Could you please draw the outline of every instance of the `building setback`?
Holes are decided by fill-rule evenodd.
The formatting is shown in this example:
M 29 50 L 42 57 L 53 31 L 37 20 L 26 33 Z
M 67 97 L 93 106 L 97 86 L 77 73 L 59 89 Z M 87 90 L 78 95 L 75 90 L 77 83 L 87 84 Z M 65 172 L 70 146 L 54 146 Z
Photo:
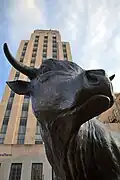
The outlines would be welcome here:
M 54 179 L 51 166 L 50 166 L 45 154 L 44 145 L 40 133 L 40 129 L 39 125 L 34 116 L 32 112 L 31 103 L 28 96 L 20 96 L 11 91 L 6 84 L 5 90 L 0 105 L 0 179 L 3 180 L 52 180 Z M 26 65 L 33 67 L 39 67 L 43 61 L 47 58 L 52 58 L 60 60 L 66 60 L 71 61 L 72 59 L 71 53 L 70 46 L 68 42 L 62 42 L 61 37 L 59 31 L 53 30 L 35 30 L 31 35 L 30 40 L 22 40 L 18 49 L 16 57 L 17 60 Z M 28 78 L 16 70 L 12 67 L 9 77 L 8 81 L 19 80 L 28 80 Z

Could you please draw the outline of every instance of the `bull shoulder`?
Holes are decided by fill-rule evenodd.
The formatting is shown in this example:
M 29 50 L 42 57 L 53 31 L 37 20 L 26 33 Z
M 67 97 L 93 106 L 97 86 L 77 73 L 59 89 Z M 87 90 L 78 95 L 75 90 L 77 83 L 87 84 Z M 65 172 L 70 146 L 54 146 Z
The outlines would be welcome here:
M 74 140 L 71 144 L 71 147 L 72 151 L 70 149 L 68 155 L 69 162 L 69 166 L 72 167 L 71 164 L 76 164 L 75 168 L 71 168 L 71 173 L 75 175 L 72 176 L 78 176 L 78 177 L 82 176 L 83 178 L 91 180 L 98 179 L 103 179 L 115 180 L 113 179 L 119 180 L 120 178 L 120 141 L 115 137 L 113 133 L 108 130 L 104 125 L 96 119 L 94 119 L 87 122 L 80 127 L 79 131 L 75 137 L 74 136 Z M 73 151 L 75 156 L 73 159 L 73 155 L 72 153 Z

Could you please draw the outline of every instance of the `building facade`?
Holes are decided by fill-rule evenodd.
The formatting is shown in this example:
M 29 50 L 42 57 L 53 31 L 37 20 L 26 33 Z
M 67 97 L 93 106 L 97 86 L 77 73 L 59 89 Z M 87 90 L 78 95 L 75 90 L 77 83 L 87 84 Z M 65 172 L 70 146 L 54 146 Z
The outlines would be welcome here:
M 116 95 L 115 93 L 116 99 L 113 106 L 109 109 L 100 115 L 99 118 L 104 124 L 105 122 L 106 127 L 111 130 L 115 132 L 116 132 L 120 133 L 120 93 L 117 93 Z M 120 139 L 120 135 L 119 133 L 119 137 Z
M 0 179 L 3 180 L 53 180 L 54 173 L 52 173 L 52 169 L 47 160 L 45 153 L 44 146 L 40 133 L 40 128 L 32 112 L 31 104 L 30 100 L 28 96 L 20 96 L 11 91 L 7 85 L 5 89 L 2 100 L 0 104 Z M 30 40 L 22 40 L 18 49 L 16 57 L 17 60 L 26 65 L 33 67 L 39 67 L 43 61 L 44 61 L 48 58 L 52 58 L 60 60 L 66 60 L 71 61 L 72 59 L 71 53 L 70 46 L 68 42 L 62 42 L 61 37 L 59 32 L 55 30 L 35 30 L 31 35 Z M 12 67 L 9 77 L 9 81 L 18 80 L 28 80 L 28 78 L 16 70 Z

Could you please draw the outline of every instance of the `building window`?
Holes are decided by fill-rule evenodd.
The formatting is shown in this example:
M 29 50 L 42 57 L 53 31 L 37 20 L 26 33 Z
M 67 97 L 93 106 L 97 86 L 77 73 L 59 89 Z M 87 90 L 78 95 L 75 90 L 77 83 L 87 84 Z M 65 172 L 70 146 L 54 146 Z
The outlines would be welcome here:
M 27 97 L 24 97 L 24 102 L 22 108 L 22 112 L 25 111 L 28 115 L 29 102 L 29 97 L 25 96 Z M 22 115 L 21 113 L 21 117 L 24 117 Z M 25 117 L 26 117 L 26 116 L 25 115 Z
M 38 47 L 38 43 L 36 43 L 35 42 L 34 47 Z
M 48 39 L 48 36 L 44 36 L 44 39 Z
M 55 34 L 52 38 L 56 40 L 56 38 Z
M 5 133 L 2 133 L 1 131 L 0 136 L 0 144 L 3 144 L 4 142 L 5 137 Z
M 37 52 L 37 48 L 33 48 L 33 52 Z
M 25 134 L 18 134 L 17 143 L 18 144 L 24 144 L 25 136 Z
M 35 143 L 36 144 L 43 144 L 43 141 L 39 139 L 38 141 L 36 138 Z
M 23 49 L 23 51 L 26 51 L 26 46 L 24 46 Z
M 64 58 L 67 58 L 67 54 L 64 54 Z
M 47 59 L 43 57 L 42 60 L 43 61 L 45 61 Z
M 31 176 L 31 180 L 43 180 L 43 163 L 32 163 L 32 167 Z
M 1 133 L 6 133 L 7 129 L 7 125 L 5 124 L 3 124 L 1 129 Z
M 35 140 L 35 144 L 43 144 L 43 141 L 41 136 L 40 127 L 39 121 L 37 121 L 36 128 Z
M 27 122 L 27 119 L 25 118 L 20 118 L 20 125 L 22 125 L 26 126 Z
M 23 51 L 21 55 L 21 56 L 25 56 L 25 51 Z
M 66 43 L 61 44 L 63 45 L 63 48 L 66 48 Z
M 0 142 L 0 144 L 2 144 L 4 140 L 7 129 L 7 126 L 8 124 L 11 111 L 14 98 L 15 93 L 12 91 L 11 92 L 7 105 L 4 117 L 1 129 Z
M 35 63 L 36 59 L 34 57 L 31 59 L 31 63 Z
M 19 76 L 20 76 L 20 72 L 17 71 L 15 75 L 15 76 L 14 80 L 18 80 Z
M 22 108 L 21 116 L 20 121 L 18 135 L 17 140 L 17 144 L 24 144 L 25 135 L 26 131 L 26 127 L 28 114 L 29 104 L 29 97 L 28 96 L 24 96 L 24 100 Z
M 22 118 L 27 118 L 28 114 L 28 111 L 26 111 L 22 110 L 21 117 Z
M 27 41 L 24 45 L 23 50 L 21 54 L 20 62 L 24 62 L 23 61 L 27 47 L 28 43 Z
M 43 54 L 44 52 L 47 53 L 47 49 L 43 49 Z
M 23 51 L 26 51 L 27 47 L 28 46 L 24 46 L 23 49 Z
M 26 127 L 24 125 L 20 125 L 19 128 L 19 134 L 25 134 L 26 131 Z
M 39 39 L 39 36 L 36 36 L 35 39 Z
M 12 163 L 11 166 L 9 178 L 9 180 L 20 180 L 21 178 L 21 177 L 22 163 Z
M 37 120 L 36 130 L 35 139 L 35 144 L 43 144 L 43 140 L 42 139 L 40 130 L 40 126 Z
M 32 57 L 30 66 L 32 67 L 36 66 L 35 65 L 36 58 L 34 57 Z
M 63 52 L 64 54 L 67 53 L 65 48 L 64 50 L 63 48 Z
M 15 94 L 12 90 L 10 96 L 10 97 L 14 97 Z
M 57 59 L 57 53 L 53 53 L 52 56 L 52 57 Z
M 25 101 L 29 102 L 30 98 L 28 95 L 24 95 L 24 102 L 27 102 Z
M 3 125 L 7 125 L 9 120 L 9 117 L 4 117 L 3 124 Z
M 35 144 L 43 144 L 43 142 L 42 138 L 40 134 L 36 134 L 35 137 Z
M 63 44 L 63 54 L 67 54 L 66 48 L 66 44 Z
M 4 142 L 4 138 L 1 138 L 1 134 L 0 137 L 0 144 L 3 144 Z
M 22 110 L 21 117 L 22 118 L 27 118 L 28 114 L 28 111 Z
M 57 55 L 53 54 L 53 58 L 57 59 Z
M 11 110 L 13 101 L 13 97 L 10 97 L 8 101 L 7 108 L 5 109 L 10 110 Z
M 7 105 L 7 109 L 10 110 L 12 109 L 12 104 L 13 100 L 12 99 L 10 103 L 10 100 Z
M 9 117 L 10 115 L 11 110 L 10 112 L 10 110 L 6 110 L 5 115 L 5 117 Z
M 45 61 L 47 59 L 44 55 L 44 57 L 42 57 L 42 60 Z
M 53 48 L 57 48 L 57 44 L 55 44 L 57 43 L 53 44 Z
M 34 67 L 35 65 L 36 64 L 32 63 L 31 62 L 30 67 Z
M 17 71 L 15 75 L 15 77 L 19 77 L 20 73 L 20 72 Z
M 43 51 L 47 52 L 47 47 L 42 47 L 44 48 Z
M 48 40 L 44 40 L 44 43 L 48 43 Z
M 24 58 L 22 57 L 20 57 L 20 62 L 23 62 Z
M 52 44 L 56 44 L 56 40 L 54 38 L 52 42 L 54 43 Z
M 36 53 L 33 52 L 32 55 L 32 57 L 36 57 Z
M 35 39 L 34 43 L 38 43 L 39 41 L 39 39 Z
M 54 47 L 55 45 L 56 47 L 57 43 L 54 39 L 52 42 Z
M 55 56 L 57 55 L 57 52 L 55 52 L 51 53 Z
M 43 47 L 47 47 L 47 44 L 43 44 Z
M 36 133 L 35 138 L 35 144 L 42 144 L 43 143 L 42 138 L 40 133 Z
M 47 57 L 47 53 L 45 52 L 43 52 L 43 57 Z
M 46 58 L 48 56 L 45 54 L 43 54 L 43 58 Z
M 25 41 L 24 46 L 27 46 L 28 44 L 28 42 L 26 42 Z
M 38 124 L 36 127 L 36 134 L 40 134 L 40 126 Z
M 29 108 L 27 103 L 24 103 L 22 109 L 22 111 L 26 111 L 24 112 L 28 111 L 28 107 Z
M 57 53 L 57 49 L 53 49 L 53 53 Z

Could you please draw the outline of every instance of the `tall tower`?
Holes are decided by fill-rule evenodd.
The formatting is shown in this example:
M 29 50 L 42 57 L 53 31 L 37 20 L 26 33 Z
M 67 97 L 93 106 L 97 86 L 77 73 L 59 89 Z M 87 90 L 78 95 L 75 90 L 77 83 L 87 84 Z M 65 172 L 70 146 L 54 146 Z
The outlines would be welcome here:
M 39 180 L 37 179 L 44 180 L 50 180 L 54 179 L 52 174 L 52 170 L 47 160 L 44 149 L 44 145 L 40 133 L 40 128 L 32 112 L 31 103 L 28 96 L 20 96 L 11 91 L 6 85 L 4 94 L 2 100 L 0 104 L 0 178 L 3 180 Z M 71 61 L 72 59 L 71 53 L 70 46 L 68 42 L 62 42 L 61 37 L 59 32 L 55 30 L 35 30 L 31 35 L 30 40 L 22 40 L 18 49 L 16 57 L 18 61 L 29 66 L 34 67 L 39 67 L 42 62 L 49 58 L 54 58 L 60 60 L 67 60 Z M 9 81 L 16 80 L 27 80 L 27 77 L 17 71 L 12 67 L 9 78 Z

